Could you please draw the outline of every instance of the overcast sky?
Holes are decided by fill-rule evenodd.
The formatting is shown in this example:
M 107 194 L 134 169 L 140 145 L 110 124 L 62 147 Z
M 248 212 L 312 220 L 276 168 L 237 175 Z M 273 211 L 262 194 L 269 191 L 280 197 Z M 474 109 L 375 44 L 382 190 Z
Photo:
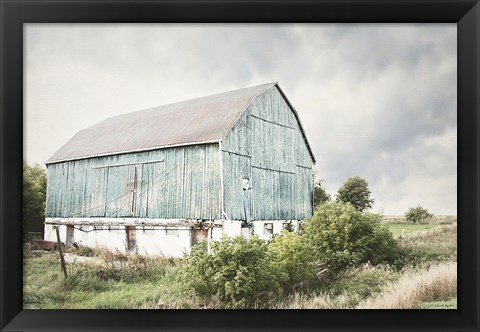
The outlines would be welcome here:
M 359 175 L 367 180 L 375 202 L 373 212 L 384 211 L 385 215 L 402 214 L 411 206 L 422 205 L 435 214 L 457 214 L 457 81 L 456 24 L 266 24 L 262 25 L 132 24 L 26 24 L 24 33 L 25 88 L 24 155 L 29 164 L 42 164 L 78 131 L 111 116 L 239 88 L 277 81 L 299 114 L 317 161 L 316 173 L 333 197 L 347 177 Z

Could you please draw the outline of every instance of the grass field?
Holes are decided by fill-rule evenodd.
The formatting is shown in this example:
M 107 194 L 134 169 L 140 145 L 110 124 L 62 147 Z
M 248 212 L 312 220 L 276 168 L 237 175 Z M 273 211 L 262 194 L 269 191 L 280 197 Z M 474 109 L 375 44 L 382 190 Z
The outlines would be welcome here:
M 415 224 L 395 223 L 390 223 L 386 225 L 395 237 L 397 237 L 405 235 L 418 234 L 416 233 L 427 231 L 439 226 L 438 225 L 430 224 Z
M 386 225 L 395 237 L 416 235 L 423 232 L 433 230 L 441 226 L 447 226 L 456 223 L 457 219 L 453 216 L 435 216 L 423 222 L 419 223 L 414 223 L 406 221 L 403 216 L 385 216 L 382 222 Z
M 408 263 L 402 270 L 396 270 L 386 266 L 373 266 L 366 264 L 320 280 L 311 288 L 290 293 L 271 299 L 268 308 L 415 308 L 435 309 L 436 308 L 456 308 L 456 272 L 457 234 L 456 223 L 442 224 L 397 225 L 396 223 L 387 223 L 388 227 L 397 235 L 404 233 L 405 237 L 396 236 L 399 243 L 406 250 Z M 71 263 L 67 265 L 69 276 L 66 280 L 61 273 L 58 253 L 51 253 L 36 255 L 27 247 L 24 254 L 24 308 L 58 309 L 63 308 L 139 308 L 148 309 L 171 308 L 222 308 L 222 304 L 213 298 L 207 303 L 199 303 L 192 291 L 184 288 L 178 277 L 182 270 L 184 261 L 180 259 L 152 258 L 137 256 L 127 256 L 100 250 L 93 250 L 93 255 L 102 259 L 105 263 L 101 265 L 82 263 Z

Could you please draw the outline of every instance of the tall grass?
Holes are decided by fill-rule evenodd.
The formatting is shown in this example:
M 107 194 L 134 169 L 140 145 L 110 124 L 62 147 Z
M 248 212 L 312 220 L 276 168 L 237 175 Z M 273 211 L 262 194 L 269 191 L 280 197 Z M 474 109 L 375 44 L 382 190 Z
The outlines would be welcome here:
M 360 303 L 356 308 L 361 309 L 409 309 L 417 307 L 422 302 L 426 302 L 450 299 L 452 296 L 456 296 L 457 286 L 457 266 L 456 262 L 447 262 L 432 266 L 426 270 L 421 270 L 415 273 L 408 273 L 404 275 L 396 282 L 390 284 L 379 294 Z
M 286 300 L 275 303 L 271 305 L 270 309 L 337 309 L 348 308 L 350 300 L 349 296 L 347 294 L 343 294 L 337 297 L 332 297 L 327 294 L 305 294 L 300 292 L 296 292 L 288 297 Z
M 316 289 L 309 292 L 297 292 L 291 295 L 287 296 L 271 306 L 271 308 L 282 309 L 336 309 L 353 308 L 363 300 L 380 292 L 385 285 L 398 279 L 400 274 L 392 270 L 387 266 L 373 266 L 369 264 L 364 264 L 356 269 L 349 269 L 338 274 L 331 274 L 326 278 L 318 282 Z
M 188 308 L 192 307 L 190 296 L 184 293 L 182 286 L 178 281 L 178 275 L 183 263 L 181 259 L 172 259 L 160 257 L 149 257 L 102 251 L 101 257 L 104 263 L 101 265 L 85 263 L 67 263 L 68 277 L 64 278 L 61 272 L 58 253 L 51 253 L 37 257 L 32 257 L 27 253 L 24 262 L 24 308 L 34 309 L 65 308 L 75 309 L 92 308 L 104 309 L 167 308 Z
M 433 262 L 456 261 L 457 257 L 457 223 L 439 226 L 429 231 L 419 233 L 414 236 L 409 236 L 398 239 L 400 246 L 404 249 L 405 255 L 404 259 L 407 266 L 414 266 L 425 267 Z
M 357 277 L 356 281 L 352 279 L 349 286 L 340 292 L 324 292 L 307 294 L 298 292 L 290 296 L 286 299 L 273 304 L 270 308 L 277 309 L 391 309 L 407 309 L 422 308 L 423 303 L 446 300 L 451 300 L 452 297 L 456 297 L 457 283 L 456 262 L 448 262 L 435 265 L 427 269 L 422 269 L 415 272 L 412 270 L 399 276 L 398 280 L 387 282 L 385 279 L 379 282 L 380 288 L 375 290 L 370 294 L 364 294 L 355 287 L 363 288 Z

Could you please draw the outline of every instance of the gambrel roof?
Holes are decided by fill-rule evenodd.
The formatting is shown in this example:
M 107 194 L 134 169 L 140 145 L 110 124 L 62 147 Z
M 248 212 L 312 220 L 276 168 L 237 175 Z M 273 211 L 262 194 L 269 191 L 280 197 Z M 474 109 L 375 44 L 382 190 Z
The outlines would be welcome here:
M 277 82 L 269 83 L 175 103 L 111 117 L 100 122 L 79 132 L 65 144 L 46 162 L 47 164 L 71 160 L 124 153 L 157 149 L 182 145 L 190 145 L 222 141 L 255 97 L 274 86 L 278 88 L 296 116 L 313 160 L 315 160 L 296 112 L 278 86 Z

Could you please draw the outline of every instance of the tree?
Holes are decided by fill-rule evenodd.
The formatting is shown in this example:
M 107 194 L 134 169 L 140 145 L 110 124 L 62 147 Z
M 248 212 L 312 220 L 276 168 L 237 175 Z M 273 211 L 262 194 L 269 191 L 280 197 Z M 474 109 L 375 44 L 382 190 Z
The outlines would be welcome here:
M 338 191 L 336 199 L 337 202 L 346 203 L 350 203 L 355 207 L 357 211 L 362 212 L 367 208 L 371 208 L 374 202 L 374 199 L 370 198 L 371 191 L 368 188 L 368 182 L 364 179 L 358 176 L 354 176 L 356 177 L 351 177 L 346 180 Z
M 24 160 L 23 165 L 23 227 L 24 239 L 28 232 L 43 232 L 43 225 L 45 217 L 45 206 L 46 194 L 47 176 L 46 172 L 40 165 L 36 164 L 33 167 L 28 165 Z
M 330 201 L 331 197 L 322 186 L 324 180 L 320 180 L 315 183 L 315 189 L 314 196 L 315 208 L 319 206 L 319 205 Z
M 424 208 L 420 206 L 416 206 L 418 207 L 408 209 L 404 216 L 405 216 L 406 220 L 415 223 L 420 222 L 428 218 L 434 217 L 433 216 L 433 214 L 430 214 L 427 209 Z

